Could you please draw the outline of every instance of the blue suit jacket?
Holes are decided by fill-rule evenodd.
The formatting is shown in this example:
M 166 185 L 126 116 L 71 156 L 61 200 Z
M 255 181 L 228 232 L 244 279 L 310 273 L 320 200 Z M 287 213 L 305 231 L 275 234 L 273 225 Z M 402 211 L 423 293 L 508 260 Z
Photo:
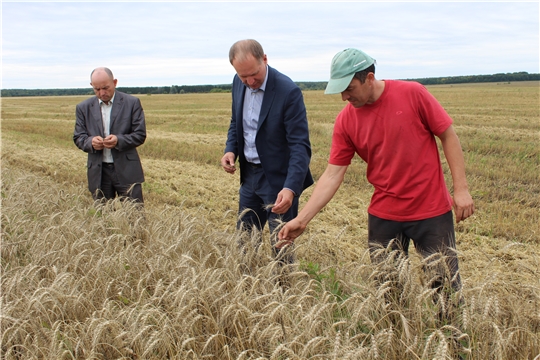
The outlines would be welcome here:
M 127 185 L 144 182 L 144 175 L 141 163 L 136 147 L 144 143 L 146 138 L 146 129 L 144 112 L 139 99 L 116 90 L 111 114 L 110 133 L 117 136 L 118 142 L 115 148 L 111 150 L 119 182 L 123 185 Z M 102 150 L 95 150 L 92 146 L 92 138 L 99 135 L 104 138 L 104 131 L 101 111 L 98 98 L 94 96 L 82 102 L 76 106 L 76 121 L 73 139 L 78 148 L 88 153 L 87 170 L 89 192 L 94 194 L 96 190 L 101 188 L 102 160 Z
M 272 68 L 268 65 L 268 77 L 260 113 L 255 143 L 263 170 L 272 190 L 276 194 L 284 188 L 289 188 L 297 195 L 301 194 L 303 190 L 313 184 L 313 180 L 309 167 L 311 156 L 311 150 L 306 112 L 302 92 L 291 79 Z M 247 162 L 244 153 L 243 120 L 243 105 L 246 88 L 237 75 L 235 75 L 232 88 L 232 115 L 226 145 L 225 152 L 233 152 L 239 160 L 240 168 L 240 180 L 243 184 L 243 171 L 246 167 Z

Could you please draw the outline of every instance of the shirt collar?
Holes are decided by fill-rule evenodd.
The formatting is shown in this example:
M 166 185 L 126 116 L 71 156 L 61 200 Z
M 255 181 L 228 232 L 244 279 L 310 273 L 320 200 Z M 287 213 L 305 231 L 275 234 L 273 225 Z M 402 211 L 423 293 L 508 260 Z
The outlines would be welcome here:
M 113 95 L 113 96 L 109 102 L 110 103 L 105 105 L 112 105 L 114 103 L 114 99 L 116 94 L 116 91 Z M 104 104 L 104 100 L 103 102 L 102 100 L 98 98 L 100 106 L 102 104 Z

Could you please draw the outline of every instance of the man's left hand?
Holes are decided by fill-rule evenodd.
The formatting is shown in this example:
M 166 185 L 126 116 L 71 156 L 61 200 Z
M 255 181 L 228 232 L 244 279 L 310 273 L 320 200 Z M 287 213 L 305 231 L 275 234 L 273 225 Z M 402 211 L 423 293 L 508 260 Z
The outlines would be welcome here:
M 458 223 L 463 220 L 467 219 L 469 217 L 473 214 L 475 210 L 474 203 L 472 197 L 468 191 L 464 191 L 460 192 L 454 192 L 454 209 L 456 221 Z
M 116 135 L 110 134 L 112 135 L 110 135 L 103 139 L 103 144 L 105 148 L 110 149 L 114 149 L 118 142 L 118 139 Z
M 283 214 L 288 211 L 292 204 L 294 198 L 294 194 L 291 190 L 287 189 L 282 189 L 278 194 L 274 205 L 272 209 L 272 212 L 278 214 Z

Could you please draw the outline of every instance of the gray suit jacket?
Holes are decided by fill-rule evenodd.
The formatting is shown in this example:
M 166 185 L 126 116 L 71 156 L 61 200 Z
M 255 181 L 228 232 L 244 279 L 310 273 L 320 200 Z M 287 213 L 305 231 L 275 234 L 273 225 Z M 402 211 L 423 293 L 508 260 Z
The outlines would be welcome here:
M 144 143 L 146 136 L 146 129 L 144 112 L 140 100 L 133 96 L 117 91 L 116 90 L 111 114 L 110 133 L 116 135 L 119 140 L 112 152 L 116 171 L 120 184 L 127 185 L 144 182 L 144 174 L 136 147 Z M 73 139 L 77 147 L 88 153 L 87 171 L 89 191 L 93 194 L 101 187 L 102 161 L 102 150 L 95 150 L 92 146 L 92 138 L 99 135 L 104 138 L 104 131 L 99 99 L 95 96 L 78 104 L 76 108 L 76 121 Z

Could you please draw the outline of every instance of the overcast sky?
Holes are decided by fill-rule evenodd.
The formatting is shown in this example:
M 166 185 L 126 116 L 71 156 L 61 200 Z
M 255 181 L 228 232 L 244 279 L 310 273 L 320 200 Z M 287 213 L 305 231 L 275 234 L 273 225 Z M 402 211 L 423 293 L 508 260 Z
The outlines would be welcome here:
M 228 49 L 237 39 L 254 38 L 262 44 L 270 64 L 296 81 L 328 81 L 331 58 L 338 52 L 349 47 L 361 49 L 377 60 L 377 79 L 398 79 L 487 74 L 526 71 L 532 73 L 540 73 L 539 38 L 539 2 L 242 2 L 11 2 L 3 0 L 2 5 L 2 89 L 88 88 L 89 74 L 96 66 L 110 67 L 121 86 L 163 86 L 231 83 L 234 71 L 228 60 Z

